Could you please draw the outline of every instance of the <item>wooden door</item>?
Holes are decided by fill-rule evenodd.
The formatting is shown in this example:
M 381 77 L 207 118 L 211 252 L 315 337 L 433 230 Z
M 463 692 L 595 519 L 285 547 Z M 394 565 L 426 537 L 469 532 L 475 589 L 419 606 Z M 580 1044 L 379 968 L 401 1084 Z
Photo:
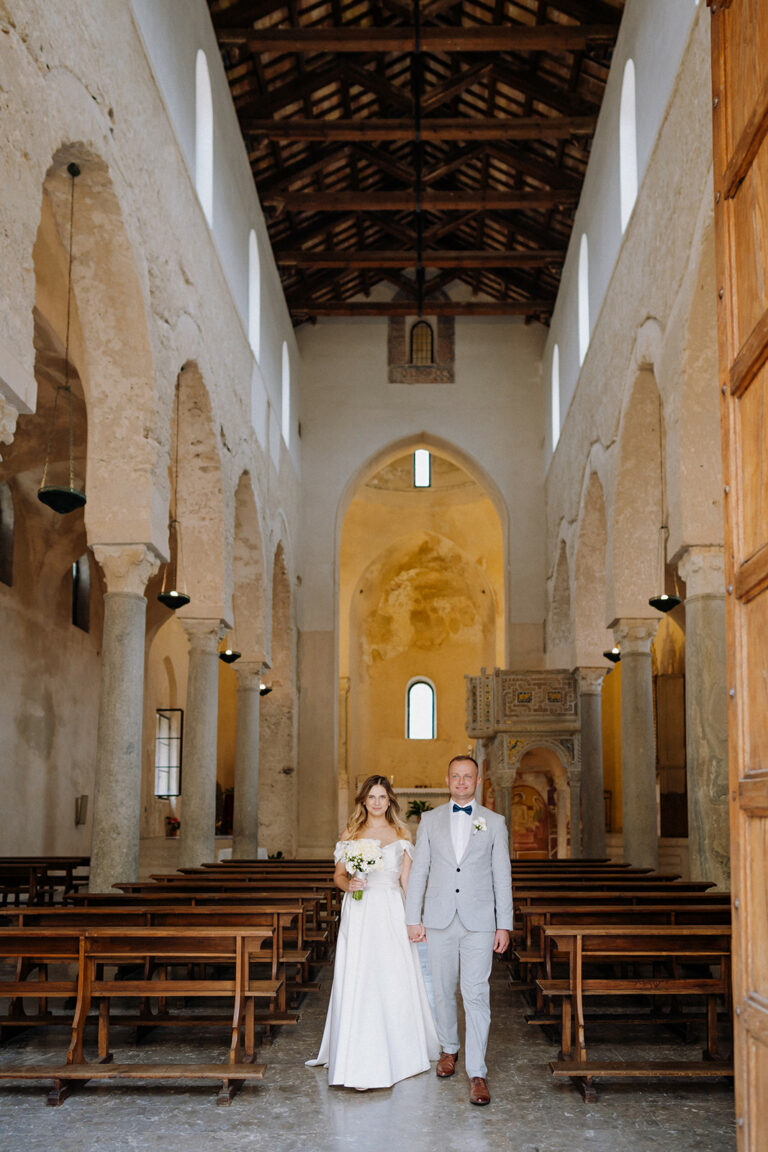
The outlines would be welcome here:
M 718 315 L 726 548 L 732 883 L 734 898 L 734 976 L 736 1108 L 740 1152 L 764 1152 L 768 1145 L 768 3 L 764 0 L 708 0 L 712 17 L 712 51 L 715 207 L 719 311 Z

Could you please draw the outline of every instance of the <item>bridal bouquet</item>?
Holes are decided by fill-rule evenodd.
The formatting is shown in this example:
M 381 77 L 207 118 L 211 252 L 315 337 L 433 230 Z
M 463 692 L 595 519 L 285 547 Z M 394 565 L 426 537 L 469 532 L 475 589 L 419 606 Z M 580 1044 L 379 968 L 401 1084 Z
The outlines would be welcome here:
M 383 855 L 379 841 L 372 839 L 359 839 L 342 843 L 342 853 L 341 858 L 345 864 L 347 872 L 351 875 L 364 875 L 370 871 L 383 869 Z M 362 899 L 363 894 L 361 890 L 352 892 L 352 898 L 358 901 Z

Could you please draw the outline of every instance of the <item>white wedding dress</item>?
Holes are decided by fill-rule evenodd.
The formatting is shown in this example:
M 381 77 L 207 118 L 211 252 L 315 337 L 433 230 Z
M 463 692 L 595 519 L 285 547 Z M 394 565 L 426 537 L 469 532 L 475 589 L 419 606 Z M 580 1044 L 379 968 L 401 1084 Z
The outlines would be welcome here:
M 417 946 L 408 940 L 402 894 L 399 883 L 404 851 L 412 856 L 413 846 L 402 838 L 383 847 L 384 869 L 368 873 L 362 900 L 356 902 L 349 893 L 344 896 L 335 958 L 334 977 L 322 1041 L 318 1058 L 306 1062 L 308 1066 L 328 1065 L 328 1084 L 359 1088 L 388 1087 L 401 1080 L 426 1071 L 439 1054 L 439 1043 L 424 984 Z M 337 843 L 335 857 L 338 862 L 341 849 Z

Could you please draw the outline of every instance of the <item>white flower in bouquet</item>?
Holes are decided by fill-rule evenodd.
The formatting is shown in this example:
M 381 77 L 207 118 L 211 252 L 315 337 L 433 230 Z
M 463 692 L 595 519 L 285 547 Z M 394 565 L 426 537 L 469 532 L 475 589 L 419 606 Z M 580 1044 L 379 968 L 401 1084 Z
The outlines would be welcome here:
M 373 870 L 379 871 L 383 868 L 383 854 L 379 840 L 362 838 L 357 840 L 343 842 L 341 858 L 344 861 L 347 873 L 351 875 L 364 875 Z M 356 891 L 351 894 L 355 900 L 362 900 L 363 891 Z

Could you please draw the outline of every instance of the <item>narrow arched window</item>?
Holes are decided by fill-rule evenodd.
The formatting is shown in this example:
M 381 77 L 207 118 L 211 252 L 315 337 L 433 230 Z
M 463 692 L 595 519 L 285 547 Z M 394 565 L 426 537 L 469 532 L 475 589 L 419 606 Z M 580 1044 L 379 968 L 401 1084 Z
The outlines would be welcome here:
M 620 212 L 622 233 L 629 220 L 637 196 L 638 182 L 637 149 L 635 68 L 631 58 L 626 61 L 623 78 L 620 105 L 619 142 L 620 177 Z
M 551 376 L 551 410 L 552 432 L 552 451 L 554 451 L 559 440 L 560 428 L 560 389 L 559 366 L 559 346 L 555 344 L 553 350 Z
M 13 581 L 14 524 L 14 508 L 12 494 L 8 483 L 1 483 L 0 488 L 0 582 L 12 587 Z
M 287 343 L 284 341 L 282 345 L 282 382 L 281 393 L 282 415 L 281 423 L 282 433 L 286 446 L 290 447 L 290 364 Z
M 583 364 L 590 341 L 589 288 L 589 271 L 588 240 L 586 234 L 582 234 L 580 244 L 578 270 L 578 329 L 579 351 L 579 364 Z
M 420 678 L 411 681 L 407 689 L 406 712 L 406 731 L 408 739 L 434 740 L 436 733 L 436 698 L 434 685 L 426 679 Z
M 431 324 L 424 320 L 419 320 L 412 326 L 410 334 L 410 362 L 414 365 L 430 365 L 434 363 L 434 334 Z
M 208 224 L 212 225 L 213 207 L 213 111 L 211 87 L 208 67 L 205 52 L 201 49 L 197 51 L 195 71 L 195 187 Z
M 90 570 L 88 554 L 84 553 L 72 566 L 72 624 L 87 633 L 90 628 Z
M 251 348 L 258 362 L 260 355 L 261 311 L 261 275 L 258 244 L 255 231 L 251 230 L 249 236 L 248 263 L 248 337 Z

